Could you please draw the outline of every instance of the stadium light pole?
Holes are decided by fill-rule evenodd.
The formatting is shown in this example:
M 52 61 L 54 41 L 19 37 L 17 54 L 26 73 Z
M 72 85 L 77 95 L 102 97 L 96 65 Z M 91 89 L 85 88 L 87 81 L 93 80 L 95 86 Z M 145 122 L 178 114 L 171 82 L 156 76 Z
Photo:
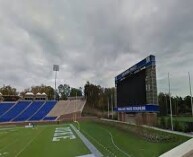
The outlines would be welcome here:
M 169 93 L 170 107 L 170 114 L 171 126 L 172 132 L 173 130 L 173 123 L 172 110 L 171 98 L 170 85 L 170 76 L 168 72 L 168 79 Z
M 56 83 L 57 75 L 57 71 L 55 71 L 55 94 L 54 98 L 56 101 Z
M 59 65 L 53 65 L 53 71 L 55 71 L 55 89 L 54 96 L 54 100 L 56 100 L 56 83 L 57 75 L 57 71 L 59 71 Z
M 111 94 L 111 100 L 112 112 L 112 120 L 113 118 L 113 94 Z
M 108 119 L 109 117 L 109 97 L 108 99 Z
M 75 122 L 77 118 L 77 111 L 76 113 L 77 107 L 77 90 L 76 92 L 76 96 L 75 100 L 76 98 L 75 103 Z
M 192 117 L 193 115 L 193 104 L 192 95 L 191 82 L 190 73 L 188 71 L 189 81 L 189 86 L 191 99 L 191 103 L 192 113 Z

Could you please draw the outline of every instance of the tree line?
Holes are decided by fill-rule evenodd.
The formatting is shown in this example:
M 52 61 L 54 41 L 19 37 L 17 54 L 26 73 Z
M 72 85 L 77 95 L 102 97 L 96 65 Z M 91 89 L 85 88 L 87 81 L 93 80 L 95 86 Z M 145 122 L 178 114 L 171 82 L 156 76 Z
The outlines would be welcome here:
M 115 106 L 115 89 L 114 87 L 110 88 L 106 88 L 99 86 L 101 85 L 96 85 L 89 82 L 86 82 L 84 86 L 84 88 L 80 87 L 78 88 L 70 87 L 70 85 L 66 84 L 60 84 L 57 89 L 56 92 L 56 98 L 59 100 L 65 100 L 69 97 L 82 96 L 84 95 L 86 97 L 87 101 L 87 105 L 90 107 L 99 109 L 103 110 L 107 110 L 108 106 L 107 104 Z M 17 95 L 24 96 L 26 92 L 31 92 L 35 94 L 39 93 L 37 92 L 43 93 L 43 92 L 47 94 L 49 100 L 55 99 L 54 98 L 55 90 L 51 86 L 47 86 L 42 84 L 43 85 L 32 86 L 29 88 L 27 88 L 20 92 L 18 92 L 16 88 L 9 86 L 11 85 L 4 86 L 0 88 L 0 92 L 4 95 Z
M 4 84 L 4 86 L 0 88 L 0 93 L 3 95 L 17 95 L 18 93 L 16 88 L 9 86 L 11 85 L 7 85 L 5 86 Z
M 101 85 L 96 85 L 89 82 L 87 82 L 84 87 L 84 94 L 87 100 L 87 105 L 93 108 L 96 108 L 102 110 L 107 110 L 108 108 L 108 103 L 110 107 L 112 105 L 115 106 L 115 89 L 114 87 L 110 88 L 106 88 L 99 86 Z
M 85 96 L 87 100 L 87 104 L 89 107 L 96 108 L 102 110 L 107 110 L 108 108 L 108 103 L 111 109 L 111 105 L 115 106 L 115 89 L 114 87 L 110 88 L 101 87 L 100 85 L 96 85 L 89 82 L 85 82 L 84 88 L 80 87 L 78 88 L 70 87 L 70 85 L 66 84 L 60 84 L 57 89 L 56 94 L 58 100 L 65 100 L 69 97 L 81 96 L 83 95 Z M 27 92 L 31 92 L 35 94 L 39 92 L 41 93 L 45 92 L 50 100 L 54 99 L 54 94 L 55 90 L 51 86 L 47 86 L 42 84 L 42 85 L 37 86 L 33 86 L 29 88 L 27 88 L 20 92 L 18 92 L 16 88 L 12 87 L 9 85 L 4 86 L 0 88 L 0 92 L 4 95 L 18 95 L 23 96 Z M 191 113 L 191 97 L 189 96 L 182 97 L 180 96 L 171 96 L 171 101 L 173 113 L 175 115 L 187 114 L 187 115 Z M 170 114 L 170 102 L 169 95 L 166 93 L 162 93 L 162 92 L 158 94 L 158 100 L 160 108 L 160 112 L 159 114 L 163 116 Z
M 172 114 L 178 116 L 184 114 L 190 115 L 192 110 L 191 103 L 191 96 L 187 96 L 183 97 L 179 96 L 171 96 Z M 159 93 L 158 98 L 160 109 L 160 115 L 165 116 L 169 114 L 170 114 L 170 98 L 168 93 L 161 93 L 163 92 Z
M 49 100 L 53 100 L 54 98 L 55 93 L 58 100 L 65 100 L 68 98 L 66 97 L 82 96 L 82 88 L 78 88 L 70 87 L 69 85 L 65 84 L 64 85 L 60 84 L 56 90 L 56 91 L 50 86 L 45 85 L 41 84 L 43 85 L 32 86 L 29 88 L 27 88 L 20 92 L 17 91 L 17 89 L 9 85 L 4 85 L 4 86 L 0 88 L 0 93 L 3 95 L 11 96 L 16 95 L 18 95 L 22 97 L 28 92 L 32 92 L 33 94 L 42 93 L 46 93 L 48 97 Z

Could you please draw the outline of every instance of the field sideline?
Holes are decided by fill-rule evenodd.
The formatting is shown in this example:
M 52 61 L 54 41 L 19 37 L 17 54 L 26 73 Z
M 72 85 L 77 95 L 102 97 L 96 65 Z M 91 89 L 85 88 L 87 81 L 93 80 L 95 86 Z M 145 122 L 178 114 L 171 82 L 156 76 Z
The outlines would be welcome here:
M 8 128 L 0 128 L 0 157 L 51 157 L 55 156 L 60 157 L 74 157 L 89 154 L 91 154 L 89 150 L 80 139 L 70 126 L 71 122 L 66 124 L 54 125 L 48 125 L 36 126 L 33 128 L 16 127 Z M 80 132 L 84 134 L 89 140 L 103 155 L 107 157 L 126 157 L 130 156 L 135 157 L 154 157 L 158 156 L 183 142 L 190 138 L 175 135 L 176 140 L 168 142 L 163 142 L 157 143 L 148 141 L 128 131 L 109 124 L 104 124 L 99 121 L 84 121 L 79 123 L 80 125 Z M 73 123 L 73 125 L 78 127 L 76 123 Z

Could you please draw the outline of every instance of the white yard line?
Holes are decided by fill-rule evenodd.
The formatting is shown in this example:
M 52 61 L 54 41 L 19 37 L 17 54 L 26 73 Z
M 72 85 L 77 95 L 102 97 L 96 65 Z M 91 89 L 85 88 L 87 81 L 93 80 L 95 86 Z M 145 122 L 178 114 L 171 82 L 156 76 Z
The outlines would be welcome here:
M 5 149 L 14 144 L 19 141 L 17 140 L 19 139 L 16 140 L 11 143 L 10 143 L 2 148 L 1 147 L 0 152 Z
M 8 131 L 6 130 L 11 130 L 15 128 L 0 128 L 0 131 L 6 131 L 4 130 Z
M 85 134 L 95 141 L 96 143 L 109 153 L 112 157 L 116 157 L 116 155 L 111 151 L 110 150 L 110 149 L 105 146 L 93 137 L 89 134 L 88 133 L 82 130 L 82 132 L 84 132 L 84 134 Z
M 35 136 L 22 148 L 15 156 L 16 157 L 18 157 L 30 144 L 36 139 L 34 138 L 38 138 L 36 137 L 41 134 L 44 129 L 42 130 Z
M 70 125 L 71 127 L 79 137 L 86 146 L 90 151 L 90 152 L 96 156 L 97 157 L 103 157 L 102 153 L 101 152 L 100 153 L 98 149 L 97 151 L 97 149 L 84 135 L 71 124 Z
M 75 156 L 78 157 L 97 157 L 95 155 L 91 154 L 87 154 L 87 155 Z

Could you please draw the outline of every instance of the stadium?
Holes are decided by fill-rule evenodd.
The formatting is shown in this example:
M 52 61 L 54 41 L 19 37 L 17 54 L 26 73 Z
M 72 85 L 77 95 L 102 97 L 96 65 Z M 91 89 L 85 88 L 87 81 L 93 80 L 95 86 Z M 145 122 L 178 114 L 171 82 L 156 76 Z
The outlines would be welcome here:
M 177 156 L 189 157 L 193 154 L 191 145 L 192 139 L 192 135 L 158 128 L 157 125 L 159 109 L 157 94 L 156 69 L 156 63 L 155 56 L 150 55 L 125 71 L 115 77 L 116 97 L 116 105 L 111 112 L 118 118 L 108 117 L 97 117 L 91 114 L 87 115 L 86 112 L 87 100 L 86 96 L 82 96 L 68 97 L 67 100 L 49 100 L 46 93 L 39 93 L 27 92 L 21 97 L 13 95 L 6 95 L 0 94 L 0 157 L 51 157 L 55 156 L 60 157 L 135 157 L 151 157 L 158 156 L 162 157 Z M 183 146 L 187 148 L 182 150 Z

